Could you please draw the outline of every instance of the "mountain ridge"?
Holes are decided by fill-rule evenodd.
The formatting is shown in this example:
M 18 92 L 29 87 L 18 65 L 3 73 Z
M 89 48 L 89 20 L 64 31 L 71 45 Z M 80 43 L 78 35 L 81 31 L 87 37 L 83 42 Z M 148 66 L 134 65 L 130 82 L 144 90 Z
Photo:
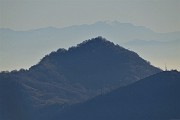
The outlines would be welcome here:
M 179 119 L 180 117 L 180 106 L 179 102 L 180 98 L 179 92 L 180 78 L 180 72 L 174 70 L 172 71 L 166 71 L 155 74 L 125 87 L 119 88 L 108 93 L 103 95 L 103 94 L 83 103 L 78 104 L 68 108 L 56 118 L 53 119 L 55 120 L 59 119 L 64 120 L 84 120 L 82 119 L 91 120 L 97 120 L 101 119 L 106 120 L 113 119 L 136 120 L 140 119 L 147 120 L 157 120 L 164 119 L 162 120 Z
M 58 108 L 60 111 L 65 106 L 85 101 L 102 93 L 102 91 L 106 93 L 116 88 L 128 85 L 150 75 L 160 72 L 161 70 L 151 65 L 147 61 L 142 58 L 136 53 L 114 44 L 101 37 L 97 37 L 88 40 L 74 47 L 69 48 L 68 50 L 64 49 L 60 49 L 45 56 L 40 62 L 33 66 L 28 70 L 13 71 L 9 73 L 3 72 L 0 73 L 0 82 L 4 82 L 5 76 L 9 77 L 5 80 L 17 81 L 20 82 L 23 87 L 23 92 L 27 92 L 29 97 L 27 97 L 31 104 L 30 105 L 32 112 L 26 114 L 36 114 L 34 120 L 39 119 L 46 119 L 48 111 L 52 111 L 56 112 Z M 6 91 L 4 87 L 1 92 Z M 22 98 L 22 103 L 25 98 Z

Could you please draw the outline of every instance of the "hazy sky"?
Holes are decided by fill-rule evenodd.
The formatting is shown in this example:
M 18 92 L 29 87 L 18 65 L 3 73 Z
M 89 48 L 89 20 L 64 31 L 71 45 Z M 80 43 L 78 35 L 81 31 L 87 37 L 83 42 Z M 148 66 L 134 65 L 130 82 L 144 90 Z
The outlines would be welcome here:
M 16 30 L 27 30 L 41 28 L 50 26 L 60 28 L 69 26 L 73 25 L 90 24 L 94 23 L 98 21 L 118 21 L 122 23 L 131 23 L 137 25 L 144 26 L 153 30 L 157 32 L 169 32 L 180 31 L 180 0 L 0 0 L 0 28 L 10 28 Z M 15 64 L 12 65 L 16 67 L 11 67 L 7 61 L 13 61 L 7 57 L 2 61 L 6 61 L 7 68 L 2 69 L 9 70 L 16 68 L 20 68 Z M 26 48 L 8 48 L 9 50 L 14 51 L 14 49 L 23 49 L 20 51 L 25 51 Z M 4 52 L 4 56 L 8 56 L 8 51 Z M 1 40 L 5 40 L 0 35 Z M 0 46 L 4 46 L 1 41 Z M 39 48 L 39 51 L 43 50 L 43 48 Z M 41 58 L 36 53 L 36 57 Z M 18 62 L 14 58 L 13 62 Z M 21 65 L 24 61 L 20 61 Z M 36 60 L 38 62 L 35 58 L 32 59 Z M 24 67 L 25 63 L 22 66 Z
M 158 32 L 163 32 L 180 31 L 180 13 L 179 15 L 180 7 L 180 0 L 0 0 L 0 27 L 7 28 L 11 28 L 17 30 L 25 30 L 37 28 L 50 26 L 59 27 L 63 27 L 72 25 L 87 24 L 93 23 L 99 21 L 106 21 L 110 20 L 111 21 L 116 20 L 122 22 L 128 22 L 132 23 L 136 25 L 142 25 L 150 28 Z

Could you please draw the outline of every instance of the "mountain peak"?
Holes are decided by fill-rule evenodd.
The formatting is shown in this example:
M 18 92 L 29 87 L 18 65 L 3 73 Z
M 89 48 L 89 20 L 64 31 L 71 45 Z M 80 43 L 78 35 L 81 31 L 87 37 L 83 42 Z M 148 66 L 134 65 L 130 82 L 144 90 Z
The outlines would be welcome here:
M 33 113 L 37 113 L 36 115 L 32 114 L 36 118 L 32 120 L 38 120 L 40 119 L 47 120 L 47 115 L 54 118 L 54 114 L 58 111 L 64 109 L 64 106 L 86 101 L 86 100 L 96 96 L 100 94 L 109 92 L 116 88 L 128 85 L 148 76 L 157 73 L 161 71 L 161 70 L 151 65 L 145 60 L 143 59 L 134 52 L 130 51 L 111 42 L 100 36 L 95 38 L 90 39 L 83 42 L 74 47 L 69 48 L 68 50 L 64 49 L 60 49 L 55 52 L 51 52 L 50 54 L 46 56 L 37 64 L 33 66 L 27 71 L 19 71 L 15 73 L 12 72 L 7 74 L 6 73 L 0 74 L 0 81 L 7 81 L 7 75 L 9 80 L 16 80 L 16 77 L 23 87 L 22 91 L 27 91 L 29 97 L 23 97 L 22 100 L 16 99 L 25 104 L 27 100 L 31 102 L 30 107 L 32 106 Z M 4 87 L 0 90 L 4 95 L 9 88 L 10 87 Z M 17 90 L 18 86 L 13 86 L 13 89 L 10 91 Z M 17 113 L 13 110 L 17 109 L 16 107 L 12 110 L 12 114 Z M 17 120 L 21 119 L 22 117 L 17 115 Z M 10 99 L 12 100 L 7 103 L 13 103 L 14 99 Z M 2 104 L 0 99 L 0 106 L 7 100 L 4 100 Z M 16 93 L 21 95 L 21 92 Z M 9 115 L 8 111 L 6 115 Z M 42 114 L 43 118 L 40 118 Z M 6 94 L 9 96 L 10 94 Z M 21 91 L 21 85 L 20 88 Z M 24 111 L 24 109 L 21 110 Z
M 98 36 L 98 37 L 87 40 L 81 43 L 76 46 L 70 47 L 68 50 L 64 49 L 60 49 L 55 52 L 53 52 L 42 59 L 39 64 L 43 69 L 47 69 L 48 71 L 52 71 L 52 69 L 54 69 L 59 72 L 59 71 L 64 73 L 64 76 L 66 76 L 68 80 L 74 83 L 78 82 L 81 80 L 82 83 L 85 87 L 90 88 L 93 86 L 93 89 L 98 89 L 100 85 L 100 87 L 105 87 L 106 89 L 106 85 L 111 86 L 111 84 L 118 83 L 123 81 L 123 85 L 122 83 L 121 86 L 126 85 L 142 78 L 146 77 L 147 75 L 151 75 L 160 71 L 159 69 L 152 66 L 145 60 L 141 58 L 138 54 L 113 43 L 100 36 Z M 100 83 L 100 80 L 103 81 L 104 85 Z M 138 74 L 136 71 L 137 69 L 139 72 Z M 124 77 L 127 75 L 128 73 L 128 77 Z
M 105 46 L 110 45 L 114 45 L 114 43 L 109 41 L 101 36 L 98 36 L 98 37 L 83 41 L 83 42 L 77 45 L 77 47 L 86 46 L 90 46 L 88 45 L 94 46 L 98 46 L 107 45 Z

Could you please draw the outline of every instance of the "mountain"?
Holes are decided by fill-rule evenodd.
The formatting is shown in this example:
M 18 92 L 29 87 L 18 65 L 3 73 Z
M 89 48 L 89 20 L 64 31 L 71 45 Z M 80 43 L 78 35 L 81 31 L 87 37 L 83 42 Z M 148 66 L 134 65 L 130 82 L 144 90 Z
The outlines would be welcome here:
M 6 75 L 2 75 L 2 73 L 1 72 L 0 81 L 0 120 L 24 120 L 30 120 L 31 117 L 30 112 L 32 108 L 31 103 L 32 102 L 30 97 L 22 84 L 15 76 L 11 75 L 12 76 Z
M 143 26 L 137 26 L 130 23 L 122 23 L 115 21 L 113 22 L 99 22 L 92 24 L 76 25 L 68 27 L 62 28 L 56 28 L 52 27 L 42 28 L 24 31 L 15 31 L 15 30 L 0 28 L 0 57 L 1 55 L 0 64 L 0 71 L 4 70 L 8 70 L 24 68 L 28 68 L 32 65 L 38 62 L 40 58 L 41 58 L 46 54 L 59 48 L 59 47 L 64 48 L 68 48 L 68 47 L 79 43 L 86 39 L 91 38 L 95 36 L 103 36 L 110 40 L 114 42 L 122 45 L 122 43 L 127 42 L 138 39 L 147 41 L 149 40 L 160 41 L 164 42 L 165 41 L 169 41 L 169 42 L 180 39 L 180 32 L 163 33 L 159 33 L 155 32 L 150 29 Z M 162 50 L 169 50 L 169 49 L 173 52 L 174 45 L 167 47 L 161 47 Z M 144 46 L 143 52 L 139 54 L 149 54 L 149 52 L 147 53 L 147 50 Z M 163 52 L 156 51 L 157 56 L 161 56 Z M 167 58 L 172 54 L 168 52 L 168 53 L 164 54 Z M 158 60 L 163 62 L 166 59 L 159 57 Z M 148 56 L 143 56 L 152 61 L 158 61 L 155 59 L 151 60 Z M 177 56 L 174 56 L 173 59 L 177 59 Z M 128 45 L 127 48 L 133 48 Z M 154 55 L 154 51 L 150 53 Z M 177 50 L 179 51 L 179 46 Z
M 128 86 L 120 88 L 109 93 L 104 95 L 99 96 L 84 103 L 81 103 L 70 107 L 63 113 L 58 115 L 54 120 L 88 120 L 117 120 L 121 119 L 126 120 L 171 120 L 180 119 L 180 93 L 179 95 L 180 87 L 180 73 L 177 71 L 163 71 L 165 72 L 158 73 L 149 77 L 148 77 Z
M 69 105 L 85 101 L 100 94 L 109 92 L 116 88 L 128 85 L 153 74 L 160 72 L 161 70 L 149 64 L 149 62 L 143 59 L 136 53 L 128 50 L 105 39 L 101 37 L 97 37 L 83 42 L 74 47 L 69 48 L 68 50 L 64 49 L 59 49 L 55 52 L 51 52 L 50 54 L 45 56 L 39 63 L 33 66 L 28 70 L 13 71 L 9 73 L 5 72 L 0 72 L 0 81 L 3 82 L 1 90 L 1 94 L 7 94 L 3 91 L 10 91 L 8 94 L 12 97 L 7 97 L 4 101 L 0 103 L 2 105 L 7 105 L 14 101 L 19 101 L 22 105 L 22 109 L 26 108 L 26 106 L 29 103 L 30 111 L 25 114 L 33 114 L 34 117 L 33 120 L 40 119 L 51 119 L 52 115 L 57 111 L 61 111 L 64 107 Z M 26 93 L 27 97 L 23 96 L 18 97 L 18 100 L 13 100 L 15 99 L 11 94 L 11 90 L 13 95 L 22 95 L 22 93 Z M 9 80 L 13 84 L 11 88 L 7 87 L 3 87 L 3 84 L 8 85 Z M 8 111 L 13 113 L 13 110 L 17 110 L 18 105 L 13 107 L 12 111 Z M 20 116 L 16 119 L 21 120 Z M 26 101 L 30 101 L 27 103 L 26 105 Z M 8 112 L 5 114 L 9 114 Z

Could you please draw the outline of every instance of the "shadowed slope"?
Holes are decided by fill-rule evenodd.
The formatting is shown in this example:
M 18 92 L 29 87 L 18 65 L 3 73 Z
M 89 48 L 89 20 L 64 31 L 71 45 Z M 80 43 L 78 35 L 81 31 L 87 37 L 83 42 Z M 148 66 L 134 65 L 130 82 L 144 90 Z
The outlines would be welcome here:
M 111 92 L 108 94 L 100 96 L 81 104 L 76 105 L 71 108 L 67 109 L 65 113 L 59 115 L 61 120 L 117 120 L 121 119 L 126 120 L 161 120 L 180 119 L 180 93 L 179 95 L 180 87 L 180 73 L 176 71 L 166 71 L 151 76 L 141 80 L 137 82 L 126 87 L 120 88 Z

